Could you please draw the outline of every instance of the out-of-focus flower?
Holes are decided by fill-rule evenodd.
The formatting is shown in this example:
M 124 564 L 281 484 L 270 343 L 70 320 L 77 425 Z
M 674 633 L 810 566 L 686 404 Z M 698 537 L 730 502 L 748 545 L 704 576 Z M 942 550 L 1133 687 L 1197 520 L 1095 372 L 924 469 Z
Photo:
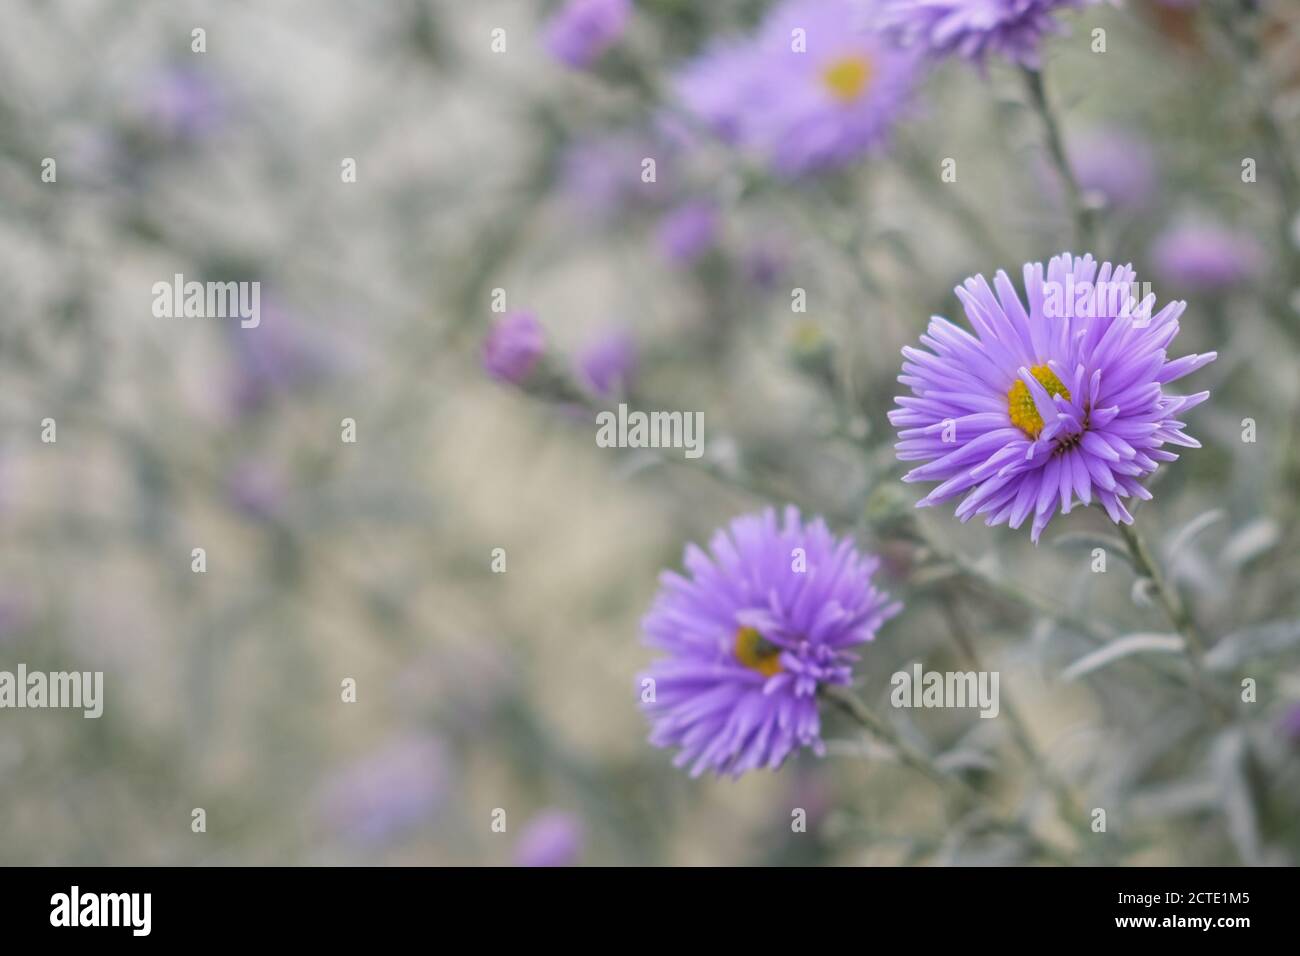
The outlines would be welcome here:
M 1139 481 L 1176 456 L 1163 445 L 1200 446 L 1183 431 L 1182 413 L 1207 399 L 1208 391 L 1182 397 L 1166 393 L 1164 386 L 1208 364 L 1216 352 L 1166 360 L 1186 302 L 1171 302 L 1153 316 L 1154 294 L 1136 303 L 1134 270 L 1065 254 L 1043 263 L 1026 264 L 1023 271 L 1028 310 L 1004 271 L 995 277 L 997 296 L 982 275 L 968 279 L 956 291 L 976 335 L 936 316 L 921 339 L 925 349 L 905 347 L 901 382 L 912 390 L 888 416 L 899 432 L 898 459 L 927 462 L 911 470 L 903 480 L 941 482 L 917 506 L 929 506 L 965 494 L 955 513 L 963 521 L 982 513 L 990 526 L 1006 523 L 1016 529 L 1033 514 L 1031 537 L 1035 543 L 1057 510 L 1068 513 L 1077 499 L 1087 507 L 1096 496 L 1113 522 L 1133 522 L 1121 498 L 1151 496 Z
M 768 15 L 756 37 L 746 41 L 728 41 L 711 49 L 681 71 L 675 86 L 685 106 L 725 140 L 762 158 L 780 175 L 791 176 L 845 165 L 886 147 L 890 130 L 905 107 L 916 76 L 916 58 L 869 28 L 874 2 L 864 6 L 851 0 L 788 0 Z
M 667 158 L 666 150 L 657 147 L 651 138 L 627 134 L 613 134 L 605 137 L 579 140 L 568 147 L 561 160 L 560 187 L 562 194 L 584 213 L 595 219 L 607 219 L 623 210 L 652 205 L 661 200 L 665 193 L 660 183 Z M 648 158 L 655 160 L 655 182 L 643 181 L 643 163 Z
M 1158 277 L 1173 286 L 1200 292 L 1220 291 L 1250 280 L 1263 270 L 1264 252 L 1260 244 L 1250 236 L 1211 222 L 1186 221 L 1169 228 L 1155 239 L 1151 251 L 1152 266 Z
M 154 132 L 164 139 L 179 142 L 189 142 L 202 139 L 219 127 L 228 112 L 225 99 L 216 83 L 207 73 L 188 67 L 168 67 L 158 72 L 149 79 L 141 98 L 142 118 Z
M 260 409 L 275 395 L 289 392 L 314 380 L 327 372 L 330 362 L 318 338 L 312 336 L 290 312 L 272 303 L 263 303 L 257 327 L 244 328 L 235 324 L 229 331 L 235 360 L 233 381 L 230 388 L 231 403 L 236 414 L 247 414 Z
M 14 635 L 20 632 L 28 625 L 31 615 L 30 609 L 26 602 L 12 594 L 0 594 L 0 645 L 4 644 Z
M 624 392 L 636 370 L 637 362 L 637 350 L 635 341 L 625 328 L 617 327 L 604 330 L 585 345 L 577 354 L 575 364 L 578 378 L 593 394 L 603 399 L 612 398 Z
M 1286 741 L 1293 745 L 1300 745 L 1300 703 L 1292 703 L 1284 712 L 1279 724 L 1279 730 Z
M 715 204 L 706 200 L 691 200 L 670 211 L 660 221 L 657 232 L 657 237 L 660 251 L 669 262 L 680 265 L 692 265 L 716 244 L 720 229 L 720 214 Z
M 330 828 L 353 840 L 366 844 L 381 843 L 429 819 L 441 807 L 447 788 L 447 772 L 444 748 L 437 738 L 414 736 L 393 741 L 371 755 L 340 771 L 323 786 L 319 800 L 322 818 Z
M 264 462 L 253 458 L 246 458 L 235 464 L 228 473 L 226 480 L 226 498 L 238 513 L 257 521 L 268 521 L 280 515 L 287 496 L 282 476 L 278 470 Z
M 589 66 L 623 35 L 632 12 L 632 0 L 567 0 L 564 5 L 544 26 L 544 39 L 547 49 L 558 60 L 571 67 L 580 69 Z
M 1082 8 L 1098 0 L 883 0 L 882 23 L 908 47 L 916 47 L 938 56 L 956 55 L 982 64 L 990 56 L 1001 57 L 1032 70 L 1040 67 L 1040 46 L 1044 36 L 1065 32 L 1057 17 L 1062 10 Z
M 492 377 L 502 382 L 518 385 L 527 380 L 539 362 L 545 350 L 545 335 L 542 326 L 531 312 L 517 311 L 505 315 L 494 324 L 485 340 L 482 360 L 485 371 Z
M 571 813 L 555 810 L 542 813 L 530 820 L 521 833 L 514 855 L 516 865 L 522 867 L 566 867 L 575 865 L 580 860 L 585 840 L 584 829 L 579 819 Z
M 760 243 L 750 247 L 743 255 L 741 265 L 744 278 L 756 287 L 765 291 L 772 289 L 787 263 L 786 257 L 783 251 L 771 243 Z
M 1149 141 L 1133 132 L 1119 129 L 1095 129 L 1072 141 L 1069 150 L 1071 162 L 1078 184 L 1085 194 L 1096 194 L 1103 198 L 1108 206 L 1120 208 L 1140 208 L 1151 200 L 1158 187 L 1158 174 L 1154 152 Z
M 854 646 L 873 640 L 879 627 L 902 608 L 870 583 L 879 560 L 860 554 L 849 539 L 835 538 L 820 518 L 805 523 L 795 507 L 787 507 L 782 521 L 772 509 L 734 519 L 728 528 L 715 533 L 708 554 L 693 544 L 685 549 L 684 564 L 690 578 L 666 571 L 661 577 L 661 589 L 643 623 L 646 643 L 668 654 L 652 663 L 641 684 L 653 687 L 653 699 L 644 706 L 653 728 L 649 739 L 655 746 L 679 748 L 674 763 L 696 776 L 708 771 L 736 776 L 760 767 L 777 768 L 799 746 L 823 753 L 817 695 L 822 686 L 850 684 Z

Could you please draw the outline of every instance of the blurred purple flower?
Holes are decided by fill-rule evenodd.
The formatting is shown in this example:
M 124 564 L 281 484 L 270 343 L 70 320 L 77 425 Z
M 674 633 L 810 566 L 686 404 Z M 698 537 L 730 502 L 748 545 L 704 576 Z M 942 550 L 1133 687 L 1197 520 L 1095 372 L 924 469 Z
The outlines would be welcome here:
M 1191 291 L 1210 292 L 1223 290 L 1244 282 L 1258 275 L 1263 269 L 1264 249 L 1251 236 L 1234 231 L 1217 223 L 1188 221 L 1169 228 L 1154 240 L 1150 255 L 1154 270 L 1161 279 L 1173 286 Z
M 228 473 L 226 479 L 226 497 L 235 510 L 246 517 L 258 521 L 269 521 L 279 516 L 286 498 L 284 483 L 278 470 L 257 459 L 247 458 L 238 462 Z
M 780 175 L 792 176 L 845 165 L 885 148 L 892 125 L 904 110 L 916 77 L 916 58 L 867 27 L 878 4 L 846 0 L 787 0 L 768 14 L 755 38 L 718 44 L 686 67 L 677 78 L 676 89 L 686 107 L 728 142 L 759 155 Z
M 0 644 L 8 642 L 15 634 L 19 633 L 29 625 L 31 617 L 31 609 L 25 600 L 13 594 L 6 593 L 0 596 Z
M 591 218 L 605 219 L 626 209 L 651 204 L 661 198 L 663 192 L 658 180 L 664 171 L 664 151 L 655 147 L 651 138 L 626 134 L 616 134 L 601 138 L 581 140 L 572 144 L 565 153 L 561 162 L 560 182 L 561 192 Z M 647 157 L 656 160 L 656 182 L 642 182 L 642 164 Z
M 762 290 L 769 290 L 773 287 L 786 265 L 786 256 L 780 249 L 770 243 L 765 242 L 754 245 L 747 249 L 742 258 L 742 272 L 746 280 Z
M 575 362 L 578 379 L 595 395 L 603 399 L 609 399 L 624 392 L 636 370 L 638 356 L 635 341 L 626 328 L 614 327 L 603 331 L 586 344 L 577 354 Z
M 160 71 L 151 78 L 142 97 L 142 107 L 145 121 L 160 135 L 169 140 L 186 142 L 202 139 L 219 127 L 228 112 L 222 93 L 210 76 L 203 72 L 189 67 L 169 67 Z
M 680 265 L 692 265 L 716 244 L 720 230 L 720 214 L 715 204 L 706 200 L 691 200 L 668 212 L 660 221 L 657 233 L 658 244 L 661 252 L 668 261 Z
M 1071 142 L 1069 151 L 1072 165 L 1079 185 L 1084 192 L 1099 194 L 1109 206 L 1121 208 L 1140 208 L 1149 202 L 1157 190 L 1158 174 L 1154 152 L 1149 141 L 1133 132 L 1117 129 L 1095 129 Z
M 1178 456 L 1162 446 L 1200 447 L 1184 430 L 1183 413 L 1207 399 L 1208 391 L 1182 397 L 1165 392 L 1165 386 L 1211 362 L 1216 352 L 1166 360 L 1186 302 L 1171 302 L 1154 315 L 1154 294 L 1131 306 L 1137 284 L 1133 270 L 1066 253 L 1044 264 L 1026 263 L 1023 274 L 1028 310 L 1004 271 L 995 276 L 996 296 L 983 276 L 972 277 L 955 290 L 975 331 L 974 336 L 941 317 L 934 317 L 921 341 L 924 349 L 905 346 L 901 382 L 911 390 L 888 415 L 901 440 L 895 445 L 900 461 L 923 461 L 902 480 L 941 482 L 917 506 L 930 506 L 966 494 L 955 512 L 963 522 L 981 513 L 990 527 L 1005 523 L 1016 529 L 1032 514 L 1031 539 L 1036 543 L 1058 508 L 1068 514 L 1077 499 L 1087 507 L 1095 495 L 1113 522 L 1133 523 L 1121 499 L 1152 497 L 1139 481 Z
M 991 55 L 1005 58 L 1013 63 L 1035 70 L 1040 66 L 1039 46 L 1044 35 L 1064 33 L 1064 26 L 1057 21 L 1057 14 L 1066 9 L 1079 9 L 1099 0 L 883 0 L 882 21 L 886 30 L 899 38 L 905 46 L 918 48 L 937 56 L 956 55 L 982 64 Z
M 1284 712 L 1279 725 L 1279 730 L 1288 743 L 1295 745 L 1300 745 L 1300 703 L 1292 703 Z
M 567 867 L 575 865 L 581 856 L 585 840 L 583 827 L 580 820 L 572 814 L 552 809 L 542 813 L 530 820 L 521 833 L 514 853 L 516 865 L 522 867 Z
M 775 769 L 799 746 L 823 754 L 817 693 L 825 685 L 849 685 L 855 655 L 849 648 L 873 640 L 879 627 L 902 608 L 870 583 L 880 561 L 860 554 L 849 538 L 835 538 L 820 518 L 805 523 L 793 506 L 786 508 L 783 522 L 773 509 L 737 518 L 711 538 L 709 554 L 692 544 L 686 548 L 683 561 L 690 578 L 666 571 L 661 577 L 661 589 L 643 622 L 646 644 L 668 654 L 654 662 L 641 678 L 642 686 L 653 686 L 654 696 L 644 709 L 652 725 L 651 744 L 679 749 L 673 762 L 697 776 L 707 771 L 736 776 L 760 767 Z
M 543 328 L 531 312 L 517 311 L 505 315 L 494 324 L 485 340 L 482 360 L 485 371 L 493 378 L 504 383 L 519 385 L 527 379 L 536 367 L 545 350 L 545 336 Z
M 587 67 L 597 59 L 624 34 L 632 11 L 632 0 L 566 0 L 562 8 L 548 20 L 544 28 L 544 42 L 551 55 L 568 66 L 579 69 Z
M 323 786 L 319 796 L 319 808 L 326 825 L 351 839 L 370 845 L 382 843 L 428 820 L 442 805 L 447 789 L 447 770 L 444 748 L 437 738 L 413 736 L 395 740 L 367 757 L 335 773 Z
M 312 337 L 290 312 L 272 303 L 263 303 L 260 312 L 260 323 L 255 327 L 246 328 L 235 326 L 230 329 L 235 362 L 233 383 L 230 388 L 230 400 L 236 414 L 244 415 L 262 409 L 274 395 L 286 393 L 315 380 L 327 372 L 331 363 L 319 340 Z

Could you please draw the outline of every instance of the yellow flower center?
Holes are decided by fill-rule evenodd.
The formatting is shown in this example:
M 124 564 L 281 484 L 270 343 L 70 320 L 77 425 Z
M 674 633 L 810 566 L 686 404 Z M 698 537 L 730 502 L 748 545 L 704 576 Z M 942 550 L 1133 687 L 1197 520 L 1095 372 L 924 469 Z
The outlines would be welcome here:
M 1009 413 L 1012 423 L 1032 437 L 1037 438 L 1043 427 L 1043 421 L 1035 405 L 1032 394 L 1024 382 L 1018 378 L 1007 393 Z M 1031 368 L 1030 372 L 1051 396 L 1060 395 L 1068 401 L 1071 397 L 1069 391 L 1050 368 L 1044 363 Z
M 833 61 L 823 68 L 821 75 L 822 81 L 834 97 L 844 103 L 852 102 L 860 97 L 872 78 L 873 68 L 870 60 L 861 55 L 851 55 Z
M 781 671 L 779 659 L 781 648 L 765 640 L 756 629 L 749 627 L 741 627 L 736 633 L 734 653 L 737 659 L 745 666 L 760 673 L 766 677 L 773 676 Z

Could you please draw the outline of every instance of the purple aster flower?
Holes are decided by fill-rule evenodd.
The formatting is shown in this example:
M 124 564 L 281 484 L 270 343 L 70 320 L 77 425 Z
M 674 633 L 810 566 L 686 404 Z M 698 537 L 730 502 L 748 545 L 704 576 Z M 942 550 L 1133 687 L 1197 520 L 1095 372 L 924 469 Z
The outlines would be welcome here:
M 663 188 L 658 180 L 665 174 L 667 150 L 656 146 L 653 137 L 628 134 L 613 134 L 601 138 L 585 139 L 572 144 L 566 151 L 561 162 L 560 184 L 563 195 L 591 219 L 605 220 L 626 209 L 653 204 L 663 196 Z M 642 178 L 643 161 L 652 157 L 656 162 L 656 182 L 644 182 Z
M 720 215 L 715 204 L 706 200 L 691 200 L 670 211 L 660 220 L 657 237 L 661 252 L 669 262 L 680 265 L 692 265 L 715 245 L 720 229 Z
M 516 311 L 505 315 L 493 325 L 485 341 L 483 351 L 483 366 L 488 374 L 499 381 L 517 385 L 522 384 L 535 369 L 545 349 L 545 334 L 540 324 L 531 312 Z
M 758 288 L 765 291 L 771 290 L 787 265 L 787 257 L 783 248 L 769 242 L 762 242 L 747 249 L 742 258 L 742 272 L 746 280 Z
M 150 79 L 147 90 L 143 93 L 141 106 L 146 120 L 154 130 L 167 139 L 180 142 L 189 142 L 202 139 L 221 125 L 227 113 L 227 106 L 219 88 L 206 73 L 185 67 L 174 67 L 161 70 Z
M 235 510 L 246 517 L 258 521 L 272 521 L 282 516 L 287 497 L 287 490 L 281 471 L 258 459 L 246 458 L 233 465 L 226 478 L 226 498 Z
M 332 359 L 320 343 L 319 336 L 312 336 L 294 315 L 273 302 L 263 304 L 260 313 L 260 324 L 255 328 L 232 328 L 230 332 L 235 362 L 232 379 L 229 389 L 231 409 L 238 415 L 252 413 L 264 407 L 275 395 L 287 393 L 318 379 L 331 370 Z
M 860 554 L 848 538 L 835 538 L 820 517 L 804 524 L 797 509 L 788 506 L 781 521 L 773 509 L 736 518 L 727 529 L 714 533 L 709 554 L 692 544 L 685 549 L 684 565 L 690 577 L 664 572 L 659 593 L 643 622 L 646 643 L 669 654 L 655 661 L 642 679 L 642 687 L 653 686 L 653 698 L 644 707 L 653 726 L 649 741 L 657 746 L 678 748 L 675 765 L 690 765 L 692 777 L 707 771 L 738 776 L 758 767 L 776 768 L 800 746 L 823 754 L 817 693 L 825 685 L 849 685 L 855 646 L 873 640 L 879 627 L 902 608 L 870 583 L 879 559 Z
M 907 46 L 915 46 L 937 56 L 956 55 L 983 64 L 989 55 L 999 56 L 1024 67 L 1037 70 L 1040 64 L 1039 49 L 1043 36 L 1065 32 L 1056 15 L 1062 10 L 1081 8 L 1097 0 L 884 0 L 882 19 L 887 28 Z
M 1200 446 L 1184 432 L 1181 414 L 1208 398 L 1208 391 L 1182 397 L 1166 393 L 1165 386 L 1214 360 L 1216 352 L 1168 360 L 1165 352 L 1178 332 L 1185 301 L 1171 302 L 1153 315 L 1155 295 L 1137 296 L 1134 270 L 1067 254 L 1023 267 L 1027 309 L 1007 275 L 999 270 L 992 289 L 981 275 L 956 288 L 975 335 L 936 315 L 921 340 L 926 349 L 905 347 L 902 381 L 914 394 L 900 397 L 888 418 L 899 430 L 898 459 L 926 462 L 910 471 L 903 480 L 941 482 L 917 506 L 929 506 L 965 494 L 955 513 L 963 521 L 982 513 L 990 526 L 1006 523 L 1016 529 L 1032 514 L 1031 536 L 1035 544 L 1057 509 L 1067 514 L 1077 500 L 1088 506 L 1096 496 L 1113 522 L 1133 522 L 1121 499 L 1152 497 L 1139 481 L 1176 456 L 1163 445 Z
M 1156 191 L 1158 183 L 1157 167 L 1152 147 L 1146 139 L 1126 130 L 1116 129 L 1095 129 L 1075 139 L 1069 149 L 1072 167 L 1079 185 L 1085 194 L 1098 194 L 1111 207 L 1140 208 L 1150 200 Z
M 1264 250 L 1252 237 L 1214 223 L 1189 221 L 1172 227 L 1155 239 L 1151 252 L 1152 265 L 1159 278 L 1173 285 L 1202 292 L 1219 291 L 1244 282 L 1258 275 L 1263 268 Z
M 600 398 L 607 399 L 622 393 L 635 373 L 637 362 L 637 351 L 635 342 L 629 332 L 622 328 L 612 328 L 602 332 L 581 349 L 575 360 L 577 376 L 591 392 Z
M 1293 703 L 1285 710 L 1279 723 L 1279 729 L 1287 742 L 1293 745 L 1300 745 L 1300 703 Z
M 544 30 L 545 46 L 555 58 L 571 67 L 580 69 L 587 67 L 621 37 L 625 30 L 632 11 L 631 0 L 569 0 L 547 23 Z
M 437 738 L 414 736 L 397 739 L 329 779 L 322 789 L 319 799 L 321 814 L 328 825 L 365 844 L 382 843 L 427 819 L 441 807 L 447 788 L 447 772 L 444 748 Z
M 581 855 L 584 842 L 584 832 L 580 820 L 570 813 L 552 810 L 538 815 L 527 824 L 521 834 L 514 853 L 516 865 L 522 867 L 566 867 L 575 865 Z
M 771 12 L 754 38 L 720 44 L 686 67 L 677 79 L 676 89 L 685 106 L 726 141 L 760 156 L 781 175 L 792 176 L 842 166 L 884 149 L 892 126 L 905 107 L 916 75 L 916 57 L 867 27 L 877 2 L 861 3 L 850 0 L 788 0 Z

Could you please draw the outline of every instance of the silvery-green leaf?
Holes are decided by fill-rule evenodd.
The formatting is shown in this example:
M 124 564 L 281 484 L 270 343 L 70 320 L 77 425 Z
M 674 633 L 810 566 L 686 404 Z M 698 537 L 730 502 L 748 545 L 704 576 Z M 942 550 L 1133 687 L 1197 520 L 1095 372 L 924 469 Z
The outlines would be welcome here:
M 1187 523 L 1170 537 L 1166 546 L 1167 553 L 1176 556 L 1194 540 L 1197 536 L 1222 519 L 1226 518 L 1226 512 L 1221 509 L 1212 509 L 1201 514 Z
M 937 757 L 934 762 L 938 768 L 947 772 L 961 771 L 974 769 L 989 771 L 996 769 L 998 762 L 986 752 L 970 748 L 955 748 Z
M 1207 775 L 1196 778 L 1147 788 L 1133 794 L 1129 799 L 1128 808 L 1132 818 L 1165 819 L 1176 816 L 1198 813 L 1217 805 L 1220 795 L 1220 784 Z
M 1253 656 L 1265 656 L 1288 650 L 1300 644 L 1300 620 L 1284 620 L 1271 622 L 1233 633 L 1217 641 L 1204 657 L 1204 664 L 1208 669 L 1219 672 L 1231 670 Z
M 1229 836 L 1243 864 L 1254 865 L 1259 860 L 1260 844 L 1252 789 L 1247 776 L 1248 747 L 1241 728 L 1233 728 L 1220 735 L 1211 752 L 1211 762 L 1220 785 L 1220 803 L 1226 818 Z
M 1220 562 L 1229 567 L 1238 567 L 1273 548 L 1279 540 L 1280 532 L 1277 524 L 1272 518 L 1259 518 L 1249 523 L 1229 538 L 1220 552 Z
M 1070 532 L 1055 538 L 1052 542 L 1052 546 L 1064 549 L 1076 548 L 1083 549 L 1103 548 L 1108 555 L 1115 555 L 1131 563 L 1130 557 L 1123 541 L 1115 536 L 1089 532 Z
M 1181 653 L 1184 648 L 1184 640 L 1177 635 L 1167 634 L 1138 633 L 1122 637 L 1078 659 L 1061 673 L 1062 680 L 1073 681 L 1131 655 L 1142 653 Z

